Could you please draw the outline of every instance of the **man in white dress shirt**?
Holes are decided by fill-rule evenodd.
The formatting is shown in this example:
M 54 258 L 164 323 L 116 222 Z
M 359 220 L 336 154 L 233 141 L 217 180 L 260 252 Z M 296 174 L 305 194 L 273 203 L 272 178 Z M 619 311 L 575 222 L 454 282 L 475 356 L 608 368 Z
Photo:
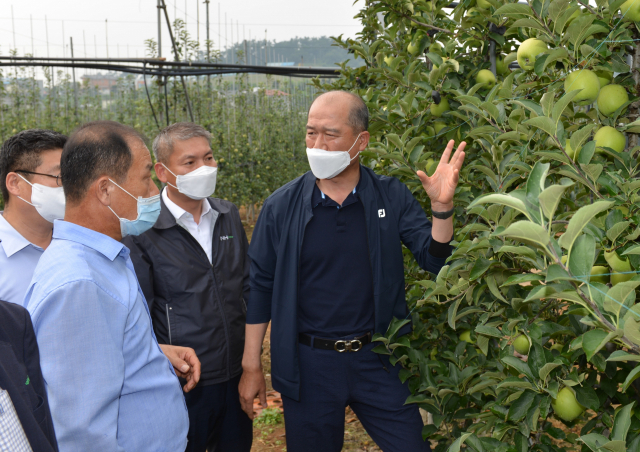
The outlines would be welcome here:
M 252 423 L 240 407 L 238 385 L 242 370 L 246 308 L 249 290 L 248 241 L 236 206 L 230 202 L 211 197 L 215 189 L 218 169 L 210 145 L 210 133 L 200 126 L 192 123 L 177 123 L 162 130 L 154 140 L 153 147 L 157 162 L 154 167 L 159 180 L 166 185 L 162 192 L 161 213 L 153 228 L 139 236 L 126 238 L 124 242 L 131 250 L 131 258 L 151 314 L 155 333 L 159 343 L 187 346 L 194 348 L 202 363 L 202 374 L 199 385 L 190 393 L 185 395 L 190 421 L 187 452 L 217 451 L 249 452 L 252 444 Z

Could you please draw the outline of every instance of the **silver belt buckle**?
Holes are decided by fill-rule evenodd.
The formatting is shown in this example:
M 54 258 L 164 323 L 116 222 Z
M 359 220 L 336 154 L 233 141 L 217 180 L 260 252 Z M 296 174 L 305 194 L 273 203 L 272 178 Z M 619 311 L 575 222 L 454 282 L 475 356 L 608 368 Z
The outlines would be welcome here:
M 335 342 L 334 346 L 334 350 L 341 353 L 344 352 L 356 352 L 362 349 L 362 342 L 357 339 L 352 340 L 339 340 Z

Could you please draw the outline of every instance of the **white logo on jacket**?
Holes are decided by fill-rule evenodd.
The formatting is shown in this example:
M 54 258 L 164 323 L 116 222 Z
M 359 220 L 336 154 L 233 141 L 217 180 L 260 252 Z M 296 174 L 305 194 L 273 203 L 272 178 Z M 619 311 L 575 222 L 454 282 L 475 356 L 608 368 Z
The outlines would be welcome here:
M 384 218 L 386 216 L 385 209 L 380 209 L 379 208 L 378 213 L 379 218 Z

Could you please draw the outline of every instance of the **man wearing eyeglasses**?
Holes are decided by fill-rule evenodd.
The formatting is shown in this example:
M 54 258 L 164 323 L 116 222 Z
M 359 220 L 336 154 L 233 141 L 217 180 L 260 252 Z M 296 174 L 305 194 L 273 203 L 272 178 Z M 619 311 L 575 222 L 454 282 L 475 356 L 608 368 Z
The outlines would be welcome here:
M 49 130 L 33 129 L 20 132 L 6 140 L 0 151 L 0 188 L 5 210 L 0 215 L 0 295 L 0 300 L 6 301 L 21 305 L 36 265 L 42 254 L 51 242 L 54 219 L 64 218 L 64 195 L 60 179 L 60 158 L 67 136 Z

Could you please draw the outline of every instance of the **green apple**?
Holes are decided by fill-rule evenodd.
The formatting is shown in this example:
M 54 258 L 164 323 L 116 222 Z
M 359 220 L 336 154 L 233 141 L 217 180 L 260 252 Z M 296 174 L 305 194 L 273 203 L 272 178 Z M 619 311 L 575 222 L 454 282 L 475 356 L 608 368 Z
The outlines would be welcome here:
M 510 71 L 510 70 L 507 63 L 506 65 L 504 58 L 497 58 L 496 61 L 496 72 L 501 75 L 507 75 Z
M 476 3 L 477 7 L 481 9 L 489 9 L 491 5 L 487 0 L 477 0 Z
M 573 160 L 575 160 L 575 159 L 579 153 L 581 148 L 577 149 L 577 151 L 572 149 L 571 145 L 570 144 L 570 140 L 567 140 L 566 143 L 565 147 L 565 151 L 569 157 Z
M 542 41 L 535 38 L 529 38 L 520 45 L 517 51 L 517 60 L 520 66 L 524 70 L 529 71 L 533 70 L 535 62 L 536 56 L 547 50 L 547 45 Z
M 568 255 L 564 255 L 561 257 L 561 261 L 563 265 L 566 265 L 568 257 Z
M 443 53 L 443 46 L 439 43 L 440 42 L 434 41 L 429 47 L 428 49 L 430 53 L 434 53 L 440 55 L 444 54 Z
M 440 121 L 436 121 L 434 124 L 434 128 L 436 135 L 440 133 L 446 126 L 446 124 Z
M 619 283 L 628 281 L 635 275 L 632 273 L 621 273 L 613 272 L 610 277 L 610 283 L 614 286 Z
M 597 70 L 599 71 L 594 71 L 599 79 L 600 85 L 601 88 L 611 83 L 611 82 L 613 78 L 613 73 L 609 71 L 603 70 Z
M 388 65 L 390 66 L 392 63 L 394 59 L 395 58 L 391 55 L 389 55 L 384 57 L 384 62 Z
M 590 282 L 592 283 L 596 282 L 604 284 L 608 283 L 610 279 L 609 275 L 610 271 L 609 267 L 601 266 L 593 266 L 590 273 L 591 277 L 590 278 Z
M 556 415 L 561 419 L 565 421 L 570 422 L 576 419 L 584 412 L 585 408 L 577 400 L 574 391 L 568 387 L 564 387 L 559 391 L 556 399 L 552 400 L 551 404 Z
M 410 1 L 406 1 L 404 7 L 411 12 L 412 15 L 414 12 L 414 6 L 412 2 Z
M 626 142 L 624 134 L 620 132 L 614 128 L 609 126 L 606 126 L 599 129 L 594 136 L 594 140 L 597 148 L 602 147 L 607 147 L 612 149 L 618 152 L 624 151 Z
M 444 97 L 442 97 L 440 103 L 438 104 L 432 103 L 430 109 L 431 113 L 435 116 L 437 117 L 441 117 L 445 112 L 450 110 L 450 108 L 448 100 Z
M 417 55 L 419 51 L 419 40 L 417 39 L 415 39 L 411 41 L 407 48 L 407 51 L 412 55 Z
M 611 268 L 615 272 L 631 272 L 631 266 L 628 258 L 621 259 L 615 251 L 604 251 L 604 257 L 607 262 Z
M 619 7 L 625 21 L 631 21 L 635 22 L 640 21 L 640 0 L 628 0 Z
M 490 89 L 494 87 L 497 81 L 495 75 L 491 71 L 486 69 L 482 69 L 477 74 L 475 79 L 476 83 L 482 83 L 485 87 Z
M 573 99 L 578 105 L 587 105 L 592 103 L 597 99 L 600 88 L 600 84 L 597 75 L 589 69 L 583 69 L 572 72 L 565 78 L 564 87 L 566 93 L 574 90 L 581 90 Z
M 459 339 L 468 343 L 472 344 L 476 343 L 474 342 L 476 341 L 471 338 L 471 334 L 469 330 L 465 330 L 460 334 Z
M 597 99 L 599 112 L 606 116 L 610 116 L 624 104 L 629 101 L 629 97 L 625 88 L 620 85 L 614 84 L 609 84 L 601 89 Z
M 517 352 L 522 355 L 528 355 L 530 348 L 530 343 L 528 338 L 524 335 L 520 335 L 514 340 L 513 344 L 516 351 Z

